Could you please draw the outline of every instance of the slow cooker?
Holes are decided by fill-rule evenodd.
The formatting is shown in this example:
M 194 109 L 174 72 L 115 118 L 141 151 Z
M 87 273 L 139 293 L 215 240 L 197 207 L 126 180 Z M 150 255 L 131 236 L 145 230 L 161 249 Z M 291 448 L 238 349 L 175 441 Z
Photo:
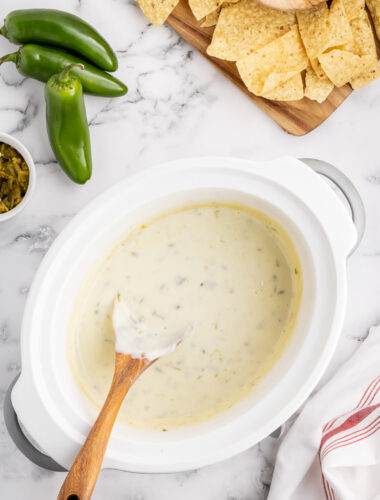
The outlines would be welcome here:
M 41 264 L 29 293 L 22 324 L 21 340 L 22 372 L 8 392 L 5 407 L 6 425 L 15 442 L 30 459 L 42 466 L 54 470 L 69 468 L 90 429 L 98 411 L 76 385 L 66 359 L 67 327 L 76 294 L 82 280 L 93 264 L 119 235 L 140 221 L 171 208 L 203 201 L 230 201 L 239 202 L 264 212 L 281 224 L 293 240 L 301 260 L 304 282 L 303 296 L 295 330 L 281 358 L 253 392 L 229 410 L 204 423 L 167 432 L 138 430 L 116 422 L 102 467 L 138 472 L 171 472 L 192 469 L 225 459 L 250 447 L 274 431 L 302 404 L 318 382 L 331 358 L 339 337 L 345 313 L 346 297 L 346 260 L 359 243 L 364 230 L 364 208 L 358 192 L 344 174 L 329 164 L 315 160 L 302 160 L 286 157 L 267 162 L 257 162 L 240 159 L 211 157 L 183 159 L 157 165 L 122 181 L 98 197 L 75 216 L 54 242 Z M 330 178 L 343 193 L 352 209 L 350 213 L 324 177 Z

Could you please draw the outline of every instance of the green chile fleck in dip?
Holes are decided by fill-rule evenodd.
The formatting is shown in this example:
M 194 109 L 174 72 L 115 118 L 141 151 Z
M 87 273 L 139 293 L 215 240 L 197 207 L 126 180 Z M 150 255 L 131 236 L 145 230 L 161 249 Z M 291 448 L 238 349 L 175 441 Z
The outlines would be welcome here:
M 74 378 L 88 397 L 98 406 L 102 405 L 111 383 L 114 365 L 114 336 L 111 319 L 114 298 L 119 292 L 133 314 L 138 315 L 151 330 L 176 331 L 195 321 L 195 329 L 175 351 L 161 358 L 138 379 L 128 394 L 120 412 L 119 421 L 137 428 L 163 430 L 202 422 L 227 409 L 246 396 L 279 358 L 294 327 L 302 293 L 302 276 L 299 258 L 289 237 L 282 227 L 262 213 L 238 204 L 210 203 L 184 208 L 158 217 L 132 230 L 89 275 L 78 294 L 69 329 L 67 349 Z

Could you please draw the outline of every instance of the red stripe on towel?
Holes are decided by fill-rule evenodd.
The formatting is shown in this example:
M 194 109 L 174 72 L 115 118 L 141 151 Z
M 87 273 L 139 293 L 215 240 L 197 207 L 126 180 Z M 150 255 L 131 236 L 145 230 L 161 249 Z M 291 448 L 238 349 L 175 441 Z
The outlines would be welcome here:
M 380 426 L 380 416 L 373 421 L 365 427 L 340 439 L 333 442 L 323 451 L 322 455 L 322 459 L 330 452 L 334 450 L 362 440 L 373 434 L 373 430 L 375 429 L 374 433 Z
M 371 406 L 363 408 L 348 417 L 341 425 L 330 431 L 323 436 L 321 442 L 320 451 L 322 448 L 328 440 L 340 432 L 345 431 L 357 425 L 358 424 L 380 406 L 380 402 L 378 404 Z
M 322 452 L 324 445 L 333 437 L 338 434 L 356 426 L 375 410 L 380 407 L 380 403 L 375 405 L 369 406 L 373 401 L 379 392 L 380 388 L 380 375 L 373 379 L 365 390 L 358 404 L 354 409 L 360 410 L 352 414 L 340 425 L 332 430 L 332 428 L 337 421 L 344 416 L 344 414 L 329 421 L 325 424 L 322 430 L 322 437 L 319 452 L 319 457 L 323 486 L 325 494 L 327 500 L 335 500 L 335 496 L 334 491 L 325 477 L 322 468 L 322 460 L 327 454 L 336 449 L 350 445 L 368 438 L 380 429 L 380 415 L 365 427 L 352 432 L 335 440 L 328 444 Z
M 364 394 L 362 399 L 359 403 L 357 407 L 362 407 L 371 403 L 374 399 L 379 391 L 380 385 L 380 376 L 379 376 L 372 382 L 373 386 L 371 390 L 363 402 Z
M 355 408 L 359 408 L 367 404 L 371 403 L 376 396 L 380 389 L 380 375 L 372 380 L 368 387 L 366 389 L 361 398 L 359 402 Z M 324 434 L 330 429 L 341 416 L 330 420 L 324 426 L 322 430 Z

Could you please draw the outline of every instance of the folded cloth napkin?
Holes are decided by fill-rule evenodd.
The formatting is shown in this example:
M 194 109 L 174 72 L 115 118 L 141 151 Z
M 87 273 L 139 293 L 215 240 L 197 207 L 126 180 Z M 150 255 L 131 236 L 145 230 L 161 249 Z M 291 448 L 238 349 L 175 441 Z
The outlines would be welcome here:
M 355 500 L 380 500 L 380 326 L 372 328 L 367 338 L 350 359 L 343 365 L 332 379 L 309 400 L 281 443 L 277 456 L 272 484 L 269 493 L 268 500 Z

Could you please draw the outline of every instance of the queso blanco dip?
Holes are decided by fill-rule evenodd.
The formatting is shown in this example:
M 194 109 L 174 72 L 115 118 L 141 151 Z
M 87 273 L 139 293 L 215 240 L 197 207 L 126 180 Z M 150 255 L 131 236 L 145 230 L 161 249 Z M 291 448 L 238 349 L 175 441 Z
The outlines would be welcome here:
M 299 259 L 292 242 L 283 228 L 263 213 L 237 204 L 209 203 L 183 208 L 163 215 L 135 228 L 112 249 L 106 259 L 92 270 L 79 292 L 70 323 L 67 348 L 70 365 L 75 379 L 87 396 L 99 407 L 103 404 L 112 380 L 115 351 L 112 323 L 112 309 L 115 297 L 120 294 L 131 312 L 152 330 L 177 332 L 190 324 L 194 325 L 192 333 L 171 353 L 162 357 L 141 375 L 127 395 L 120 412 L 119 421 L 137 428 L 163 430 L 202 422 L 227 409 L 249 394 L 280 356 L 294 327 L 302 293 L 302 275 Z

